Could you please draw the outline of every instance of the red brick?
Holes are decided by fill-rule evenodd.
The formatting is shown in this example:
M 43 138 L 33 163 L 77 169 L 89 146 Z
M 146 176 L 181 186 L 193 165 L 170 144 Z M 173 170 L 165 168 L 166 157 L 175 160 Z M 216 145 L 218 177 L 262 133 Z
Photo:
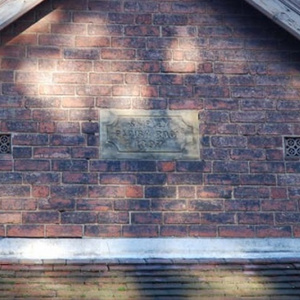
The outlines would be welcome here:
M 67 95 L 74 95 L 75 93 L 75 89 L 73 86 L 65 85 L 49 84 L 51 85 L 43 84 L 42 84 L 39 89 L 40 94 L 45 95 Z
M 46 225 L 46 237 L 58 238 L 64 238 L 68 237 L 72 238 L 77 237 L 82 237 L 83 233 L 83 227 L 80 225 Z
M 187 205 L 186 200 L 168 200 L 154 199 L 151 201 L 152 205 L 152 210 L 157 211 L 183 211 L 187 210 Z
M 262 238 L 288 238 L 292 237 L 292 230 L 290 226 L 280 226 L 282 227 L 276 226 L 257 226 L 257 237 Z
M 36 237 L 34 238 L 40 237 L 44 237 L 44 225 L 7 225 L 7 237 Z
M 98 217 L 98 223 L 101 224 L 128 224 L 129 222 L 129 213 L 127 212 L 99 212 Z
M 274 223 L 274 217 L 272 213 L 261 213 L 251 212 L 248 212 L 244 213 L 238 213 L 237 216 L 237 222 L 240 224 L 251 224 L 249 225 L 256 224 L 262 225 L 264 224 L 273 225 Z
M 42 46 L 56 46 L 60 47 L 61 46 L 66 47 L 70 47 L 74 46 L 74 37 L 71 35 L 59 34 L 55 34 L 51 33 L 53 34 L 43 34 L 39 35 L 38 40 L 38 44 Z
M 14 197 L 18 198 L 23 197 L 29 197 L 30 195 L 30 187 L 27 185 L 6 185 L 2 185 L 2 186 L 0 190 L 0 197 Z
M 52 198 L 44 199 L 40 199 L 38 203 L 38 206 L 39 210 L 48 211 L 52 210 L 61 211 L 67 211 L 72 210 L 72 212 L 75 208 L 75 200 L 73 199 L 67 199 L 51 197 Z
M 0 224 L 18 224 L 22 222 L 22 217 L 21 213 L 12 213 L 7 212 L 3 213 L 0 213 Z
M 114 209 L 117 211 L 149 211 L 150 209 L 150 200 L 138 199 L 127 199 L 125 200 L 121 199 L 119 200 L 115 200 L 114 205 Z
M 95 73 L 91 73 L 89 76 L 89 82 L 92 84 L 122 84 L 124 81 L 123 75 L 121 74 L 111 74 Z
M 188 235 L 188 229 L 186 226 L 182 225 L 162 225 L 160 229 L 160 235 L 163 237 L 187 237 Z
M 127 237 L 158 237 L 158 226 L 156 225 L 124 225 L 122 228 L 122 236 Z
M 179 186 L 178 189 L 178 196 L 181 198 L 195 198 L 196 192 L 196 188 L 193 186 Z
M 93 107 L 94 105 L 94 99 L 91 97 L 65 97 L 61 99 L 62 103 L 62 106 L 65 108 L 82 108 Z
M 87 36 L 89 37 L 83 36 L 77 36 L 75 42 L 75 46 L 78 47 L 109 47 L 110 45 L 110 39 L 107 37 L 97 37 Z
M 98 174 L 96 173 L 69 172 L 64 172 L 62 178 L 62 182 L 66 184 L 97 184 L 98 182 Z
M 57 59 L 61 58 L 61 52 L 60 48 L 56 47 L 49 47 L 43 46 L 45 47 L 28 47 L 28 57 L 31 58 L 44 58 L 48 59 L 50 58 Z
M 162 222 L 162 217 L 163 217 L 162 213 L 154 212 L 147 212 L 143 213 L 139 212 L 134 212 L 136 213 L 131 213 L 131 224 L 161 224 Z
M 127 186 L 125 192 L 127 198 L 143 198 L 143 188 L 140 186 L 130 185 L 132 186 Z
M 54 212 L 48 211 L 50 212 L 27 212 L 22 214 L 23 223 L 26 224 L 54 224 L 59 222 L 59 214 L 58 212 Z
M 180 212 L 172 213 L 165 213 L 164 216 L 164 223 L 167 224 L 196 224 L 200 223 L 200 215 L 199 213 L 189 212 L 191 213 L 186 212 L 178 213 Z
M 219 235 L 220 237 L 239 238 L 254 238 L 255 236 L 255 228 L 252 226 L 240 226 L 230 225 L 228 226 L 220 226 L 219 229 Z
M 2 199 L 0 202 L 1 203 L 0 206 L 3 211 L 12 211 L 19 210 L 17 211 L 25 210 L 27 211 L 32 210 L 36 210 L 37 206 L 37 202 L 35 199 L 25 198 L 18 199 L 12 198 L 5 198 L 7 199 Z
M 216 237 L 217 235 L 217 227 L 212 225 L 191 225 L 189 228 L 189 236 L 194 237 Z
M 17 171 L 49 171 L 50 169 L 50 162 L 47 160 L 17 160 L 16 162 L 15 160 L 14 169 Z
M 86 225 L 85 228 L 84 232 L 84 236 L 89 237 L 110 237 L 108 238 L 115 237 L 121 237 L 122 231 L 122 230 L 120 225 Z
M 83 49 L 73 48 L 69 48 L 65 50 L 64 49 L 63 55 L 65 59 L 79 59 L 92 60 L 96 60 L 100 58 L 99 54 L 99 50 L 95 49 Z
M 122 186 L 90 186 L 89 189 L 89 197 L 92 198 L 120 198 L 124 197 L 125 193 L 125 188 Z
M 92 211 L 109 211 L 113 209 L 113 201 L 104 199 L 102 200 L 94 199 L 96 200 L 84 199 L 78 199 L 77 202 L 77 210 L 82 211 L 80 210 L 85 211 L 87 210 Z
M 53 81 L 54 83 L 63 84 L 84 84 L 88 82 L 87 74 L 83 73 L 65 73 L 61 72 L 63 73 L 55 73 L 51 76 L 53 76 Z
M 38 125 L 38 132 L 41 133 L 48 133 L 50 134 L 55 132 L 55 123 L 53 122 L 39 122 Z
M 72 35 L 82 35 L 86 34 L 86 26 L 83 24 L 72 24 L 68 23 L 64 24 L 65 23 L 61 23 L 59 24 L 51 24 L 51 33 L 59 34 Z M 74 4 L 72 8 L 74 11 Z
M 49 196 L 50 192 L 50 190 L 48 186 L 33 186 L 32 189 L 32 193 L 33 197 L 40 198 L 45 198 Z
M 297 202 L 294 200 L 290 200 L 286 199 L 282 200 L 278 199 L 273 199 L 272 197 L 272 200 L 262 200 L 261 203 L 261 207 L 263 211 L 296 211 L 297 209 Z
M 225 210 L 228 211 L 259 211 L 261 206 L 260 201 L 258 200 L 227 200 L 229 201 L 225 201 Z
M 234 213 L 224 213 L 220 212 L 218 213 L 201 213 L 201 223 L 204 224 L 210 225 L 215 224 L 213 225 L 222 224 L 234 224 L 235 222 L 235 217 Z
M 96 223 L 97 221 L 97 213 L 93 212 L 64 212 L 62 213 L 61 214 L 61 223 L 64 224 L 87 224 Z

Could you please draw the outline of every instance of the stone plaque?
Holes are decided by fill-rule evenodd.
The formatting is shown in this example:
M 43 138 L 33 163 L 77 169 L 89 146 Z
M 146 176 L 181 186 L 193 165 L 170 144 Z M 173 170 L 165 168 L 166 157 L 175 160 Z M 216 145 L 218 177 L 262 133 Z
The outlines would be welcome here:
M 180 159 L 199 159 L 199 134 L 198 115 L 197 111 L 165 111 L 117 110 L 105 110 L 100 112 L 100 154 L 102 159 L 157 159 L 161 160 Z

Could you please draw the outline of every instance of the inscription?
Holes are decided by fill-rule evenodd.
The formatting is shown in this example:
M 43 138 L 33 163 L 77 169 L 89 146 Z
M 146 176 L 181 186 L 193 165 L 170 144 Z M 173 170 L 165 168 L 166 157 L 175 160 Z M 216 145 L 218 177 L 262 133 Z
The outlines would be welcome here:
M 186 112 L 181 114 L 172 112 L 170 113 L 163 113 L 160 111 L 152 112 L 148 116 L 145 112 L 137 111 L 131 111 L 132 115 L 128 113 L 124 115 L 119 112 L 102 112 L 100 115 L 101 120 L 100 125 L 101 130 L 100 141 L 102 146 L 101 155 L 104 158 L 133 158 L 156 159 L 185 158 L 199 156 L 197 137 L 198 133 L 197 128 L 194 123 L 195 119 L 195 111 L 191 115 Z

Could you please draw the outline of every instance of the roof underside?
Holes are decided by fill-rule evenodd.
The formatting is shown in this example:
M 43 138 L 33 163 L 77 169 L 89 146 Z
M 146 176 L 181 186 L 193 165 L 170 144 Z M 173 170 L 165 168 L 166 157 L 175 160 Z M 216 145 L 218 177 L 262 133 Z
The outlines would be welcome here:
M 297 38 L 300 39 L 300 0 L 245 0 L 250 4 L 255 7 L 270 18 L 275 22 L 284 28 Z M 1 30 L 40 3 L 45 0 L 0 0 L 0 30 Z
M 44 0 L 0 0 L 0 30 L 1 30 L 8 25 L 23 15 L 37 5 L 43 1 Z
M 247 2 L 255 7 L 270 18 L 275 22 L 288 31 L 297 38 L 300 39 L 300 0 L 246 0 Z

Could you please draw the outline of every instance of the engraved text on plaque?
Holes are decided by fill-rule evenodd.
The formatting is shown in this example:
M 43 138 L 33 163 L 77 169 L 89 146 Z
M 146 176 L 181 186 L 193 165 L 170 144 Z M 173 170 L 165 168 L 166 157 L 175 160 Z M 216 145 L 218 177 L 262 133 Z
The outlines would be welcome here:
M 190 159 L 199 159 L 199 146 L 198 117 L 197 112 L 193 111 L 167 111 L 144 111 L 136 110 L 124 111 L 109 110 L 100 112 L 100 129 L 101 157 L 108 159 Z

